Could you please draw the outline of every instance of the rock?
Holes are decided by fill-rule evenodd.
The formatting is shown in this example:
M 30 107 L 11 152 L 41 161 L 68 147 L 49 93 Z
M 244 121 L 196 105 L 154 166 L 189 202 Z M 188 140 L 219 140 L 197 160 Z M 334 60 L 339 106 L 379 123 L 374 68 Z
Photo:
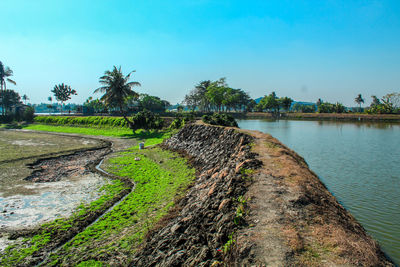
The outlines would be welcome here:
M 140 250 L 134 255 L 132 265 L 137 266 L 149 265 L 166 266 L 209 266 L 214 262 L 222 262 L 223 253 L 217 253 L 217 248 L 222 248 L 228 239 L 230 234 L 238 227 L 233 221 L 235 214 L 235 209 L 231 207 L 231 201 L 246 192 L 246 185 L 239 172 L 235 172 L 236 168 L 252 166 L 251 162 L 255 161 L 255 155 L 248 144 L 252 143 L 253 137 L 233 130 L 219 127 L 192 124 L 186 126 L 179 132 L 161 145 L 167 149 L 178 151 L 189 156 L 192 164 L 197 170 L 197 178 L 195 183 L 188 191 L 185 197 L 179 201 L 180 211 L 178 215 L 170 220 L 168 224 L 153 232 L 147 239 Z

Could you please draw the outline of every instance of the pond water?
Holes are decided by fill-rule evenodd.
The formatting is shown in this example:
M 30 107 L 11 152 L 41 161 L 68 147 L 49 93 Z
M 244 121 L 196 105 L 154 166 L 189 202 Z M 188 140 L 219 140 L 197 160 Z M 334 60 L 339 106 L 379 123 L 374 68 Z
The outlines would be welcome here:
M 350 211 L 353 215 L 380 244 L 383 250 L 399 265 L 400 261 L 400 124 L 380 123 L 358 123 L 322 121 L 306 121 L 284 120 L 275 121 L 263 120 L 238 120 L 239 127 L 244 129 L 257 130 L 271 134 L 303 157 L 313 171 L 317 173 L 321 180 L 344 207 Z

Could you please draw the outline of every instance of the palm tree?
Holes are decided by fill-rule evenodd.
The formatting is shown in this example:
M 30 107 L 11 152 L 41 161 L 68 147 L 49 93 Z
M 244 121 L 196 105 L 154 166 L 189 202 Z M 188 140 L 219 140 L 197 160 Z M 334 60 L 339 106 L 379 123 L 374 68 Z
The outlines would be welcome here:
M 77 95 L 77 94 L 76 90 L 72 89 L 70 86 L 63 83 L 62 84 L 56 85 L 54 87 L 52 91 L 50 92 L 53 92 L 56 99 L 56 100 L 61 102 L 61 114 L 64 107 L 64 102 L 70 100 L 72 95 Z
M 29 100 L 30 100 L 28 96 L 25 94 L 22 96 L 23 101 L 24 100 L 26 106 L 26 101 Z
M 100 98 L 108 108 L 118 107 L 121 113 L 125 120 L 129 125 L 131 129 L 134 129 L 134 123 L 126 117 L 126 112 L 123 108 L 126 107 L 126 101 L 129 96 L 138 97 L 138 94 L 132 90 L 132 87 L 137 86 L 142 86 L 139 82 L 134 81 L 130 82 L 129 81 L 131 74 L 136 71 L 132 71 L 127 75 L 125 76 L 122 74 L 121 67 L 117 68 L 115 65 L 112 71 L 107 70 L 102 77 L 99 78 L 99 81 L 103 86 L 95 90 L 94 93 L 104 93 L 104 95 Z
M 8 78 L 9 77 L 13 75 L 13 71 L 8 67 L 4 67 L 3 63 L 0 60 L 0 83 L 1 89 L 0 94 L 2 94 L 3 95 L 6 89 L 6 81 L 16 85 L 16 82 Z M 2 102 L 2 115 L 6 114 L 5 113 L 4 101 L 0 101 Z
M 360 105 L 360 113 L 361 111 L 361 103 L 364 103 L 365 102 L 364 99 L 363 99 L 361 94 L 357 94 L 359 95 L 355 98 L 355 102 Z

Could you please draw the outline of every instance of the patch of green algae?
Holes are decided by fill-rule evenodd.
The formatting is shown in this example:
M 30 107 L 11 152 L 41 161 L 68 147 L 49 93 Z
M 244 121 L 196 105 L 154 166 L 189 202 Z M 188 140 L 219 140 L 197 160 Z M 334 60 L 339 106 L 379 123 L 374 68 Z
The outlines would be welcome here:
M 180 157 L 175 153 L 163 150 L 159 147 L 142 150 L 133 150 L 123 153 L 119 156 L 111 159 L 106 163 L 107 171 L 119 176 L 127 177 L 135 182 L 135 189 L 121 202 L 108 213 L 94 224 L 84 230 L 67 243 L 58 251 L 50 256 L 50 265 L 76 264 L 83 261 L 95 260 L 106 262 L 117 255 L 118 264 L 129 264 L 129 255 L 133 254 L 136 248 L 143 240 L 147 232 L 165 215 L 174 204 L 174 200 L 180 197 L 195 177 L 195 170 L 188 167 L 186 160 Z

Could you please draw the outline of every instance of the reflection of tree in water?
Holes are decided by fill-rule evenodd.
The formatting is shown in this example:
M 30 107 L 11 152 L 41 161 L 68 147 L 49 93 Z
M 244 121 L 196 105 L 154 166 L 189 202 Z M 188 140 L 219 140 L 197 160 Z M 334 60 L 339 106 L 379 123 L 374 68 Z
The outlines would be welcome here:
M 394 125 L 396 125 L 400 126 L 400 124 L 396 123 L 384 122 L 371 122 L 351 121 L 326 121 L 321 120 L 317 121 L 318 126 L 326 126 L 333 125 L 340 129 L 345 125 L 353 125 L 357 127 L 358 128 L 366 127 L 372 129 L 393 129 Z

